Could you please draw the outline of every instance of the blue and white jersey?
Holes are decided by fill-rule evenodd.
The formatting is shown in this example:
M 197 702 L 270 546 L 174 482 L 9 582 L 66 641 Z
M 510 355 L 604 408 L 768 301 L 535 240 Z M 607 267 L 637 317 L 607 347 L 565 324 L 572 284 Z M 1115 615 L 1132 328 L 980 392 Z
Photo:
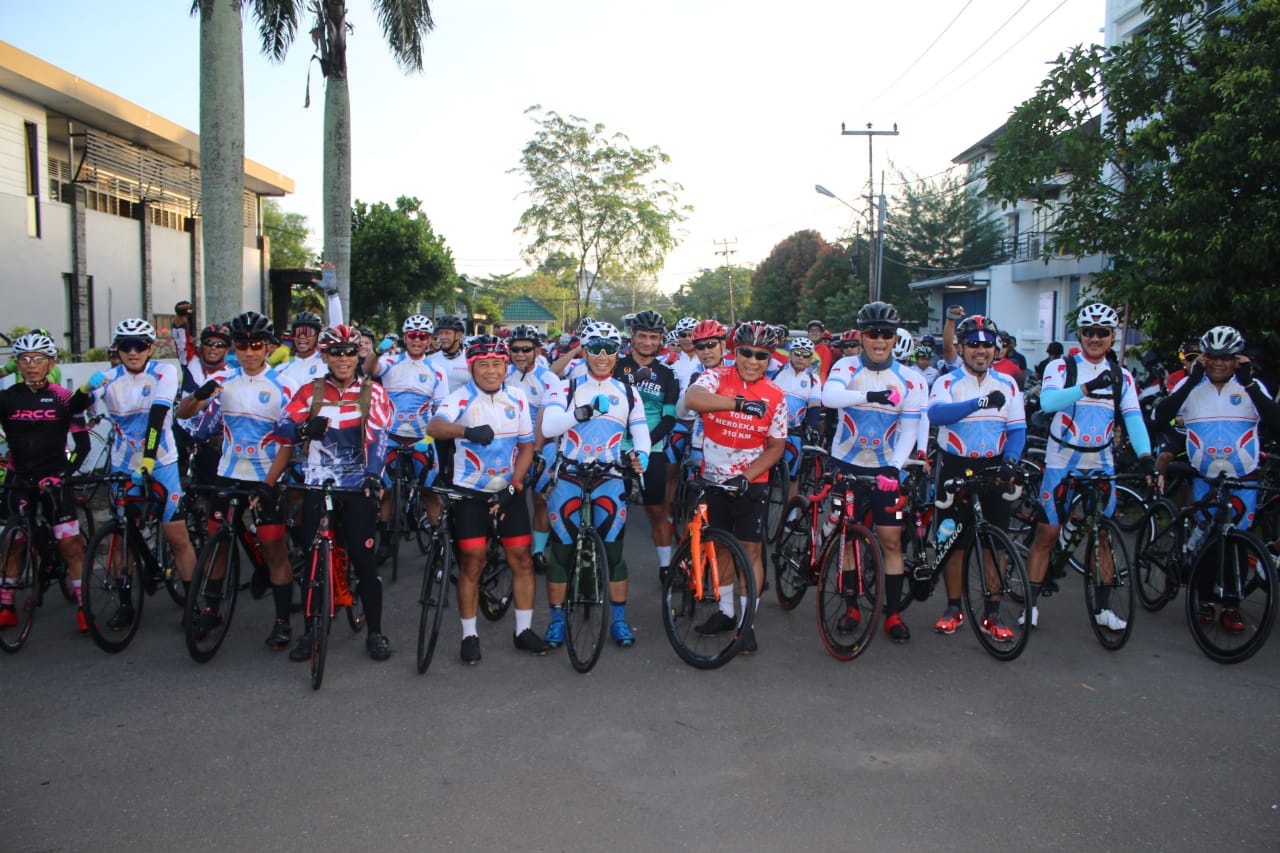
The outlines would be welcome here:
M 164 420 L 155 457 L 156 466 L 176 463 L 177 457 L 172 431 L 173 419 L 172 407 L 179 388 L 179 368 L 150 359 L 140 373 L 132 373 L 122 364 L 105 372 L 106 384 L 95 391 L 92 398 L 102 401 L 111 420 L 114 431 L 111 459 L 113 471 L 137 470 L 143 457 L 151 407 L 157 403 L 170 409 Z
M 1094 469 L 1115 470 L 1112 440 L 1116 417 L 1116 409 L 1111 390 L 1107 389 L 1095 395 L 1087 395 L 1065 409 L 1055 413 L 1050 425 L 1046 453 L 1046 467 L 1085 471 Z M 1045 367 L 1041 391 L 1042 402 L 1047 391 L 1064 389 L 1066 379 L 1066 358 L 1055 360 Z M 1076 360 L 1076 385 L 1081 385 L 1113 367 L 1105 358 L 1095 364 L 1080 354 L 1066 357 Z M 1129 371 L 1122 369 L 1124 380 L 1119 413 L 1124 417 L 1140 414 L 1135 383 Z M 1103 448 L 1099 450 L 1078 450 L 1063 446 L 1055 437 L 1081 448 Z
M 505 385 L 492 394 L 481 391 L 473 382 L 469 383 L 449 394 L 440 405 L 435 416 L 464 427 L 486 425 L 492 428 L 495 437 L 489 445 L 482 445 L 458 438 L 455 445 L 453 485 L 461 488 L 494 493 L 506 488 L 512 482 L 516 457 L 520 445 L 534 441 L 528 402 L 520 389 Z
M 630 438 L 626 448 L 647 454 L 652 450 L 644 407 L 638 392 L 619 379 L 611 377 L 599 378 L 589 375 L 585 380 L 574 382 L 570 399 L 570 381 L 558 381 L 555 387 L 549 390 L 544 400 L 543 433 L 550 440 L 560 439 L 562 453 L 569 460 L 580 462 L 594 461 L 621 464 L 625 441 Z M 577 407 L 590 405 L 601 394 L 609 401 L 607 412 L 596 412 L 588 421 L 578 422 L 573 413 Z
M 465 347 L 459 349 L 455 356 L 451 358 L 442 351 L 433 352 L 428 358 L 439 373 L 445 377 L 448 387 L 443 396 L 447 395 L 470 383 L 472 378 L 465 354 Z
M 291 379 L 269 367 L 256 375 L 249 375 L 238 369 L 231 373 L 205 409 L 211 418 L 220 425 L 224 438 L 218 470 L 218 476 L 257 483 L 263 481 L 279 449 L 279 444 L 274 436 L 275 426 L 287 404 L 297 390 Z
M 989 370 L 980 377 L 962 367 L 958 370 L 944 375 L 934 383 L 928 401 L 930 406 L 976 400 L 998 389 L 1004 395 L 1006 403 L 1000 408 L 977 409 L 956 422 L 938 428 L 937 443 L 942 452 L 971 459 L 993 459 L 1003 456 L 1009 430 L 1025 429 L 1024 399 L 1015 381 L 1009 376 Z
M 1237 477 L 1251 473 L 1258 467 L 1261 450 L 1259 431 L 1260 414 L 1246 391 L 1233 376 L 1224 385 L 1220 392 L 1206 376 L 1193 388 L 1178 412 L 1186 424 L 1188 461 L 1201 473 L 1211 478 L 1223 473 Z M 1260 390 L 1270 398 L 1270 393 L 1258 382 Z M 1189 380 L 1184 379 L 1179 388 Z
M 509 366 L 506 381 L 506 385 L 518 388 L 523 392 L 530 407 L 531 418 L 536 422 L 539 409 L 544 405 L 544 400 L 550 388 L 559 386 L 562 382 L 547 366 L 536 363 L 530 370 L 523 372 L 513 365 Z
M 788 425 L 790 429 L 797 429 L 804 426 L 808 406 L 820 406 L 822 382 L 812 367 L 797 372 L 792 366 L 786 365 L 770 378 L 784 392 L 788 413 Z
M 325 377 L 328 372 L 327 368 L 318 349 L 306 358 L 295 357 L 275 369 L 283 376 L 293 383 L 295 387 L 301 387 L 317 378 Z
M 926 401 L 923 382 L 918 373 L 891 360 L 882 370 L 874 370 L 853 357 L 846 357 L 835 364 L 823 386 L 822 401 L 827 407 L 839 409 L 837 429 L 831 450 L 833 458 L 858 467 L 875 468 L 892 465 L 900 470 L 916 443 L 921 411 Z M 867 392 L 898 391 L 897 405 L 883 405 L 866 402 Z
M 221 384 L 227 379 L 236 368 L 225 361 L 212 369 L 208 369 L 202 360 L 196 356 L 183 369 L 180 382 L 181 398 L 193 393 L 208 381 L 213 380 Z M 190 418 L 175 420 L 176 425 L 184 430 L 197 441 L 205 441 L 218 433 L 220 426 L 210 418 L 207 406 Z
M 391 432 L 393 436 L 409 439 L 420 439 L 426 436 L 426 428 L 434 409 L 447 394 L 447 380 L 428 356 L 414 359 L 407 353 L 387 354 L 379 358 L 375 377 L 381 381 L 395 409 Z

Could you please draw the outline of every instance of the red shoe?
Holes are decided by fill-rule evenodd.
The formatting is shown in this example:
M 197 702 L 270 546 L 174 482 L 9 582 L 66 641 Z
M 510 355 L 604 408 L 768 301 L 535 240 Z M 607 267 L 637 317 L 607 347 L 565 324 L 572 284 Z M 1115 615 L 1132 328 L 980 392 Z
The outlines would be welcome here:
M 841 617 L 836 626 L 837 630 L 842 633 L 851 633 L 857 630 L 860 625 L 861 620 L 861 616 L 860 612 L 856 606 L 847 607 L 845 615 Z
M 0 628 L 15 627 L 20 623 L 13 604 L 0 607 Z
M 884 632 L 896 643 L 906 643 L 910 638 L 910 632 L 898 613 L 893 613 L 884 621 Z
M 1225 630 L 1234 633 L 1243 633 L 1246 627 L 1237 608 L 1224 608 L 1220 615 L 1220 623 Z
M 83 634 L 88 633 L 88 625 L 82 609 L 76 609 L 76 618 L 78 633 Z
M 1010 629 L 1000 623 L 998 618 L 984 617 L 980 624 L 981 629 L 996 642 L 1005 643 L 1013 642 L 1015 638 L 1015 633 Z
M 939 633 L 948 634 L 953 634 L 964 621 L 964 613 L 958 608 L 948 607 L 941 618 L 935 624 L 935 631 Z

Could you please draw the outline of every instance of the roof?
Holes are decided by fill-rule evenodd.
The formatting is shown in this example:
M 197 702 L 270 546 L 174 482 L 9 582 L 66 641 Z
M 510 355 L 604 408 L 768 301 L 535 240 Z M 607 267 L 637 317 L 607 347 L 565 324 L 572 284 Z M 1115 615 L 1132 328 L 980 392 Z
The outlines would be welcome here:
M 48 110 L 118 137 L 142 148 L 157 152 L 183 164 L 199 168 L 200 143 L 198 134 L 151 112 L 142 107 L 21 50 L 6 42 L 0 40 L 0 89 L 12 92 L 44 106 Z M 246 158 L 244 163 L 245 187 L 256 195 L 281 196 L 295 192 L 292 178 Z
M 521 296 L 513 300 L 509 301 L 502 306 L 503 324 L 520 323 L 547 323 L 556 321 L 557 317 L 530 296 Z

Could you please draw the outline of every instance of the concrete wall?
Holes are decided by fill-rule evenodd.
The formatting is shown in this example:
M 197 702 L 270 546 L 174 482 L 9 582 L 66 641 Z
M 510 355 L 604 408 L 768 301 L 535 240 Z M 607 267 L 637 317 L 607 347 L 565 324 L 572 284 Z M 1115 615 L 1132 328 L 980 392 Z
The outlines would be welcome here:
M 95 211 L 86 211 L 87 273 L 94 278 L 95 312 L 95 342 L 102 347 L 111 339 L 111 331 L 121 319 L 142 316 L 141 225 L 134 220 Z
M 176 302 L 192 299 L 192 240 L 191 235 L 171 229 L 153 226 L 151 230 L 152 274 L 152 305 L 154 313 L 169 314 Z

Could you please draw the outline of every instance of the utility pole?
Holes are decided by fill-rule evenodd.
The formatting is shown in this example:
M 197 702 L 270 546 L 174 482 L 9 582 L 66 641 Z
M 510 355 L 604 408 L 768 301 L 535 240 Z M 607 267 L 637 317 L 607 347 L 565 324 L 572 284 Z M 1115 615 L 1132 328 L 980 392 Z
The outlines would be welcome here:
M 713 244 L 723 246 L 716 254 L 725 256 L 725 264 L 728 276 L 728 289 L 731 325 L 736 326 L 736 314 L 732 276 L 732 266 L 730 260 L 730 255 L 736 253 L 737 249 L 730 249 L 729 246 L 737 244 L 738 240 L 735 238 L 731 241 L 726 238 L 718 241 L 713 241 Z
M 882 135 L 887 136 L 898 136 L 899 132 L 895 121 L 892 131 L 874 131 L 871 123 L 867 123 L 866 130 L 847 130 L 845 123 L 841 124 L 841 135 L 866 136 L 868 140 L 868 210 L 869 244 L 874 247 L 877 243 L 877 239 L 882 238 L 877 228 L 873 156 L 873 137 Z M 873 248 L 871 252 L 869 279 L 869 299 L 876 302 L 879 298 L 881 266 L 877 251 Z M 880 219 L 883 221 L 883 211 Z

